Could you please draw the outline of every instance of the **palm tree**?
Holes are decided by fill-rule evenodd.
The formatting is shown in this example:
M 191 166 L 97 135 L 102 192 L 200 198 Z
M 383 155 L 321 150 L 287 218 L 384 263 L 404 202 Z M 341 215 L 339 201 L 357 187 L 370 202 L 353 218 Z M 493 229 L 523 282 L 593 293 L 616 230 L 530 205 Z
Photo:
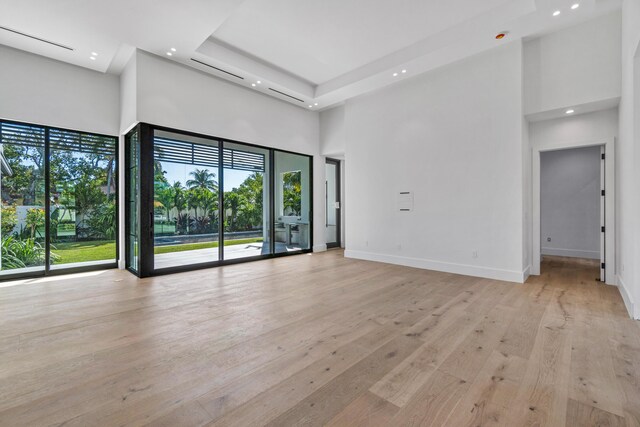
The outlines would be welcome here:
M 216 175 L 207 169 L 196 169 L 189 174 L 194 178 L 186 181 L 186 185 L 191 189 L 196 188 L 200 188 L 207 189 L 213 191 L 217 191 L 218 189 L 217 181 L 215 179 Z
M 226 210 L 231 212 L 228 218 L 226 218 L 230 220 L 228 224 L 228 231 L 236 231 L 237 215 L 239 210 L 243 208 L 245 199 L 239 195 L 236 191 L 225 192 L 224 207 Z
M 199 198 L 199 205 L 203 210 L 203 216 L 206 216 L 217 209 L 218 205 L 218 197 L 217 193 L 208 191 L 204 191 L 200 190 Z
M 195 218 L 199 217 L 198 216 L 198 209 L 200 206 L 200 196 L 197 191 L 197 187 L 192 189 L 191 189 L 187 191 L 186 197 L 187 201 L 187 205 L 189 209 L 193 209 L 195 214 Z
M 172 208 L 176 206 L 174 205 L 175 197 L 175 189 L 172 187 L 166 187 L 156 191 L 155 199 L 161 204 L 165 210 L 166 215 L 167 219 L 167 222 L 170 222 L 170 213 Z
M 179 181 L 175 181 L 173 185 L 174 196 L 173 205 L 177 210 L 179 214 L 187 208 L 187 197 L 184 190 Z

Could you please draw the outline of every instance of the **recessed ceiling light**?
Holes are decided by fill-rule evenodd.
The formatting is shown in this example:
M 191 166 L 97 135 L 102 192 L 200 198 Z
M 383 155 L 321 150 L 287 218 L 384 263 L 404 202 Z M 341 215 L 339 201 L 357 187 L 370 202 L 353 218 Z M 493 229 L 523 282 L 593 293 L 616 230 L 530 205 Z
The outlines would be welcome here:
M 98 53 L 94 52 L 92 52 L 91 55 L 94 56 L 98 56 Z
M 557 11 L 553 12 L 553 16 L 555 17 L 561 14 L 561 11 L 559 10 L 555 10 Z
M 255 83 L 260 84 L 261 84 L 261 81 L 259 80 Z
M 509 33 L 508 31 L 503 31 L 499 33 L 495 36 L 496 41 L 497 40 L 501 40 L 505 38 Z
M 398 73 L 393 73 L 393 77 L 399 76 L 398 75 Z
M 176 49 L 174 48 L 169 49 L 173 52 L 176 52 Z
M 402 71 L 403 74 L 407 72 L 406 68 L 405 70 L 404 68 Z
M 566 114 L 573 114 L 575 111 L 572 109 L 570 109 L 566 111 Z
M 97 59 L 93 56 L 91 56 L 90 58 L 91 60 L 95 60 Z
M 254 83 L 252 83 L 252 87 L 256 87 L 256 84 Z
M 316 106 L 318 106 L 318 103 L 313 104 Z
M 165 53 L 169 56 L 170 56 L 174 55 L 170 52 Z
M 309 105 L 309 108 L 312 108 L 313 106 L 314 105 Z
M 579 3 L 576 3 L 572 5 L 571 8 L 573 10 L 577 9 L 581 6 L 580 5 Z

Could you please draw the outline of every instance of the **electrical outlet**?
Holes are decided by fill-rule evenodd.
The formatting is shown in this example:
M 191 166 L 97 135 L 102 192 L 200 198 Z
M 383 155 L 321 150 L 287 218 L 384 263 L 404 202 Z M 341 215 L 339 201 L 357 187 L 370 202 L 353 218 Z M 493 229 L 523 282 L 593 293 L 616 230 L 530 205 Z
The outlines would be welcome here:
M 475 249 L 472 253 L 472 257 L 475 259 L 478 258 L 478 251 L 476 250 Z
M 547 237 L 547 242 L 551 242 L 551 237 Z

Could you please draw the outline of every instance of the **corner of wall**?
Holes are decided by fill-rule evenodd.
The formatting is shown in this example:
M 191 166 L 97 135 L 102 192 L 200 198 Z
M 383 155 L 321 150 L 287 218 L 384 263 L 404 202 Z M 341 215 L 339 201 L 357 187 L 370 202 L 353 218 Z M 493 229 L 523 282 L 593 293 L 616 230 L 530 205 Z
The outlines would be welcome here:
M 137 82 L 138 78 L 137 73 L 137 50 L 135 50 L 129 59 L 120 76 L 120 134 L 126 133 L 129 129 L 137 120 Z
M 632 319 L 640 320 L 640 307 L 636 307 L 633 297 L 631 292 L 628 291 L 626 286 L 621 276 L 617 275 L 617 286 L 626 308 L 629 315 Z

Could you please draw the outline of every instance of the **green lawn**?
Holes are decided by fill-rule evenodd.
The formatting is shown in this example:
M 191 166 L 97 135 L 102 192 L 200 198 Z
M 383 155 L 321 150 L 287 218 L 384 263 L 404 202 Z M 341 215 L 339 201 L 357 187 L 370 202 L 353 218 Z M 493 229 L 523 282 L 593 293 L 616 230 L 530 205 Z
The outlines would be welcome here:
M 115 242 L 111 241 L 92 241 L 90 242 L 53 243 L 54 249 L 52 247 L 52 252 L 60 257 L 54 264 L 62 264 L 91 261 L 115 259 L 116 255 Z
M 51 249 L 53 253 L 59 256 L 54 264 L 63 264 L 103 260 L 115 259 L 115 242 L 111 241 L 94 241 L 90 242 L 54 243 L 55 249 Z M 218 241 L 214 242 L 208 242 L 173 245 L 154 247 L 154 254 L 160 254 L 211 248 L 218 248 Z M 263 242 L 263 238 L 259 238 L 252 238 L 232 240 L 228 240 L 224 242 L 225 246 Z

